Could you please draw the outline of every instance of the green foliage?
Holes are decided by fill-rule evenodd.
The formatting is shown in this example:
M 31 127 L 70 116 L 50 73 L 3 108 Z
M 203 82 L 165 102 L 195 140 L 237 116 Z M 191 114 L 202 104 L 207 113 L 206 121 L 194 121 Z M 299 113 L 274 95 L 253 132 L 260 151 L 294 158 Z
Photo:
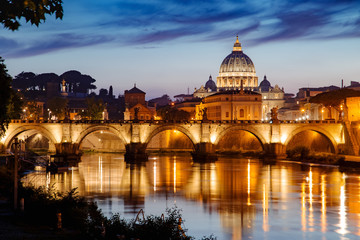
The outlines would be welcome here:
M 40 118 L 41 110 L 41 106 L 38 106 L 36 101 L 29 101 L 25 106 L 27 117 L 27 119 L 32 120 L 38 120 Z
M 21 98 L 18 93 L 12 89 L 11 88 L 11 93 L 8 106 L 7 105 L 7 110 L 9 118 L 12 119 L 19 119 L 22 110 L 23 102 L 21 99 Z
M 7 73 L 6 64 L 5 66 L 4 61 L 0 56 L 0 109 L 0 137 L 2 137 L 5 133 L 7 126 L 11 119 L 10 118 L 8 110 L 8 106 L 9 106 L 12 94 L 11 83 L 12 79 L 10 75 Z
M 63 15 L 62 0 L 2 0 L 0 6 L 0 22 L 4 27 L 14 31 L 18 29 L 20 26 L 19 20 L 22 18 L 25 18 L 26 22 L 30 22 L 33 26 L 34 25 L 38 26 L 40 23 L 45 22 L 46 15 L 50 15 L 55 14 L 55 17 L 62 19 Z
M 117 214 L 112 216 L 106 223 L 106 232 L 105 239 L 117 239 L 117 236 L 123 237 L 119 239 L 131 239 L 166 240 L 170 239 L 177 240 L 182 240 L 193 239 L 193 238 L 185 235 L 185 231 L 179 228 L 179 224 L 181 221 L 181 211 L 175 207 L 171 209 L 167 209 L 167 213 L 165 217 L 151 215 L 146 217 L 145 219 L 139 220 L 135 223 L 134 220 L 128 221 L 120 218 L 120 215 Z
M 194 238 L 185 235 L 186 231 L 180 228 L 181 224 L 181 211 L 175 207 L 167 210 L 165 216 L 157 216 L 151 215 L 135 222 L 134 219 L 128 220 L 121 218 L 119 214 L 115 214 L 110 218 L 105 218 L 95 202 L 89 201 L 77 195 L 76 188 L 66 193 L 56 192 L 53 187 L 49 188 L 42 187 L 38 188 L 20 186 L 20 198 L 24 198 L 25 205 L 24 214 L 24 219 L 32 224 L 56 227 L 57 221 L 57 213 L 61 213 L 62 219 L 62 226 L 67 229 L 78 230 L 82 233 L 84 239 L 104 239 L 108 240 L 117 239 L 131 239 L 166 240 L 170 239 L 175 240 L 189 240 Z M 211 235 L 208 237 L 203 237 L 204 240 L 215 240 L 215 236 Z M 0 168 L 0 177 L 2 172 Z
M 64 98 L 59 97 L 55 97 L 51 99 L 50 99 L 47 104 L 48 109 L 51 111 L 51 115 L 55 115 L 56 116 L 58 120 L 63 120 L 65 117 L 67 109 L 68 100 Z
M 87 109 L 79 114 L 80 115 L 82 119 L 95 120 L 102 120 L 103 118 L 103 112 L 105 109 L 105 104 L 104 104 L 102 99 L 100 99 L 96 100 L 93 96 L 92 98 L 88 98 L 86 99 Z
M 295 148 L 287 150 L 286 153 L 289 158 L 293 158 L 295 157 L 300 158 L 300 160 L 306 159 L 308 157 L 310 150 L 308 147 L 304 146 L 296 146 Z
M 294 148 L 286 151 L 287 155 L 287 157 L 291 159 L 291 160 L 298 161 L 315 163 L 322 164 L 327 164 L 338 165 L 343 163 L 345 159 L 343 156 L 335 155 L 337 154 L 327 153 L 322 153 L 310 152 L 310 148 L 303 146 L 298 146 Z
M 176 108 L 170 106 L 166 106 L 164 107 L 163 107 L 158 110 L 157 111 L 157 115 L 161 117 L 162 120 L 179 121 L 189 121 L 190 119 L 190 113 L 183 110 L 179 110 Z
M 61 213 L 62 219 L 62 224 L 64 228 L 78 229 L 85 233 L 89 232 L 94 224 L 95 223 L 100 224 L 105 221 L 105 219 L 101 212 L 97 207 L 96 203 L 92 202 L 88 202 L 82 197 L 78 196 L 76 189 L 74 189 L 64 194 L 56 191 L 52 188 L 48 188 L 43 187 L 37 188 L 29 186 L 31 187 L 22 187 L 20 190 L 20 196 L 23 197 L 26 206 L 24 214 L 25 218 L 31 220 L 32 223 L 37 224 L 41 224 L 55 227 L 57 223 L 57 213 Z

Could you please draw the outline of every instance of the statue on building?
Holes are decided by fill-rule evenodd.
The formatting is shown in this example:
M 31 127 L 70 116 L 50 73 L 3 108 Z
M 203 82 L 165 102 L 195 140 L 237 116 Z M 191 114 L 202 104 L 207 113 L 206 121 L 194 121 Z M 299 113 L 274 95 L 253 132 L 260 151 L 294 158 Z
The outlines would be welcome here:
M 138 121 L 139 119 L 138 114 L 140 109 L 141 108 L 138 107 L 134 108 L 134 121 Z
M 278 109 L 279 108 L 275 107 L 271 109 L 271 119 L 272 123 L 279 123 L 278 116 Z

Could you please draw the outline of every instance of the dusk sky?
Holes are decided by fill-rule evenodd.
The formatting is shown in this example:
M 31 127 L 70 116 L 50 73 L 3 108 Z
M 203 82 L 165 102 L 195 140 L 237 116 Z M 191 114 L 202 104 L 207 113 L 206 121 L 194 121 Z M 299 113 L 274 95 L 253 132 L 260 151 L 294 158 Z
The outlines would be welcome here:
M 97 90 L 113 86 L 115 95 L 122 94 L 136 83 L 138 88 L 146 92 L 147 99 L 158 97 L 165 93 L 172 97 L 177 94 L 186 93 L 189 86 L 191 93 L 206 82 L 211 73 L 215 82 L 221 62 L 230 53 L 237 34 L 242 45 L 244 53 L 252 59 L 260 82 L 265 74 L 273 86 L 277 84 L 289 93 L 296 93 L 298 88 L 334 85 L 340 86 L 342 78 L 346 86 L 352 81 L 360 81 L 360 1 L 332 0 L 304 1 L 262 0 L 239 1 L 235 0 L 212 1 L 190 0 L 143 1 L 97 0 L 63 0 L 64 16 L 63 20 L 55 20 L 55 16 L 48 16 L 46 22 L 38 27 L 23 22 L 19 30 L 14 32 L 3 28 L 0 32 L 0 54 L 4 59 L 10 74 L 14 76 L 23 71 L 38 73 L 54 72 L 59 75 L 68 70 L 77 70 L 96 79 Z

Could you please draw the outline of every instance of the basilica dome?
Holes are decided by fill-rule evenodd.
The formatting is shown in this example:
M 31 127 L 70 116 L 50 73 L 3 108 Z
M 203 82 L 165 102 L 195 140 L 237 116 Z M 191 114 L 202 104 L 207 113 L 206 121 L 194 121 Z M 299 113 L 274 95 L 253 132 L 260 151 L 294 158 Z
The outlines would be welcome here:
M 245 54 L 241 51 L 234 51 L 226 57 L 223 61 L 220 67 L 219 73 L 239 72 L 243 72 L 256 73 L 255 68 L 253 63 L 251 59 Z
M 258 86 L 258 79 L 253 62 L 242 50 L 241 44 L 237 37 L 235 43 L 233 47 L 233 51 L 222 61 L 217 79 L 217 86 L 219 90 L 237 90 L 242 87 L 248 90 L 255 90 Z

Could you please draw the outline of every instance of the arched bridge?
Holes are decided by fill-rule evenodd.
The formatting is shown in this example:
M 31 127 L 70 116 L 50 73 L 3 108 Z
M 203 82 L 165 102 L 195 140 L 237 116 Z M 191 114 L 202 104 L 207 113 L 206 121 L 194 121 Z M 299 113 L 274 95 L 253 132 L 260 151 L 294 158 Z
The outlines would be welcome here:
M 141 157 L 151 139 L 158 134 L 164 131 L 169 130 L 179 131 L 189 138 L 194 147 L 194 152 L 200 154 L 199 156 L 204 157 L 211 155 L 215 152 L 215 147 L 223 137 L 233 134 L 236 131 L 244 131 L 250 133 L 258 139 L 264 151 L 270 154 L 279 155 L 284 154 L 289 143 L 298 134 L 308 130 L 318 133 L 327 139 L 331 146 L 332 152 L 358 155 L 359 151 L 357 141 L 352 135 L 348 125 L 342 122 L 328 121 L 306 121 L 302 122 L 286 121 L 278 123 L 273 123 L 257 121 L 226 121 L 216 122 L 212 121 L 206 122 L 199 121 L 183 122 L 167 122 L 161 121 L 141 122 L 123 121 L 119 122 L 109 121 L 83 121 L 53 122 L 29 121 L 13 120 L 9 125 L 5 135 L 0 141 L 8 148 L 15 137 L 17 137 L 26 132 L 34 132 L 39 133 L 46 137 L 55 147 L 57 154 L 78 154 L 80 145 L 86 136 L 95 132 L 108 132 L 117 136 L 126 147 L 126 153 L 130 157 L 134 158 Z

